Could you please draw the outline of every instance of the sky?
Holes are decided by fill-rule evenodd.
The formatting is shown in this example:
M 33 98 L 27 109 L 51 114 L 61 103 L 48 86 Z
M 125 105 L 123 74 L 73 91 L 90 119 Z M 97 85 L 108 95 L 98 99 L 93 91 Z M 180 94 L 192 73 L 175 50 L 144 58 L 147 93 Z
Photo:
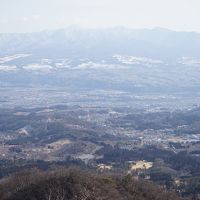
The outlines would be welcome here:
M 193 31 L 200 32 L 200 0 L 0 0 L 0 32 L 32 32 L 51 29 L 65 28 L 71 25 L 77 25 L 82 27 L 97 28 L 102 28 L 119 26 L 123 26 L 129 28 L 149 28 L 160 27 L 180 31 Z

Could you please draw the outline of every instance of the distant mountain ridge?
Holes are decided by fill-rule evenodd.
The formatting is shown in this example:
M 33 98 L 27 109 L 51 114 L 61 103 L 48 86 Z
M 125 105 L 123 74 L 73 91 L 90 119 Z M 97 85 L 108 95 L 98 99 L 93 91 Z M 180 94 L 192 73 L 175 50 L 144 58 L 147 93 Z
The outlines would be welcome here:
M 0 34 L 0 86 L 39 86 L 37 85 L 58 86 L 80 89 L 109 89 L 131 91 L 145 90 L 146 91 L 198 91 L 200 84 L 199 75 L 200 77 L 200 34 L 191 32 L 177 32 L 165 29 L 158 28 L 150 30 L 146 29 L 142 30 L 133 30 L 121 27 L 105 29 L 86 29 L 72 26 L 65 29 L 52 31 L 45 31 L 34 33 L 21 33 Z
M 96 53 L 99 57 L 103 56 L 117 54 L 128 54 L 137 56 L 167 59 L 174 59 L 180 57 L 200 57 L 198 53 L 200 49 L 200 34 L 192 32 L 177 32 L 159 28 L 148 30 L 149 29 L 133 30 L 120 27 L 105 29 L 85 29 L 73 26 L 62 30 L 47 31 L 32 33 L 21 33 L 0 34 L 0 55 L 2 56 L 21 53 L 50 56 L 70 56 L 79 57 L 90 56 L 95 57 Z

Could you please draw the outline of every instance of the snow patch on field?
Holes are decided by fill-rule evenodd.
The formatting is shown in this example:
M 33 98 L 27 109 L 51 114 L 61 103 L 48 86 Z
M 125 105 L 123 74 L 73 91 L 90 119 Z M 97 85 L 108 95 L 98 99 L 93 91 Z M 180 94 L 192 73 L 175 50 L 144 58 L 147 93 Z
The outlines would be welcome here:
M 159 60 L 151 59 L 152 58 L 140 57 L 131 56 L 123 55 L 115 55 L 112 57 L 116 59 L 120 62 L 124 64 L 130 65 L 134 64 L 139 65 L 152 65 L 163 64 L 163 61 Z
M 200 59 L 198 59 L 190 57 L 182 57 L 181 60 L 180 58 L 178 62 L 181 64 L 191 66 L 200 66 Z
M 72 68 L 74 69 L 78 69 L 82 70 L 89 69 L 115 69 L 115 68 L 120 66 L 118 65 L 106 63 L 97 63 L 90 61 L 89 62 L 83 63 L 82 63 L 76 67 Z
M 34 71 L 47 72 L 51 71 L 53 68 L 51 65 L 47 65 L 37 64 L 29 64 L 31 65 L 23 66 L 23 69 L 30 71 Z
M 10 66 L 8 65 L 0 65 L 0 72 L 8 72 L 17 71 L 17 67 L 14 65 Z
M 30 54 L 15 54 L 17 55 L 8 56 L 0 58 L 0 64 L 3 64 L 7 62 L 15 60 L 20 58 L 24 58 L 32 55 Z

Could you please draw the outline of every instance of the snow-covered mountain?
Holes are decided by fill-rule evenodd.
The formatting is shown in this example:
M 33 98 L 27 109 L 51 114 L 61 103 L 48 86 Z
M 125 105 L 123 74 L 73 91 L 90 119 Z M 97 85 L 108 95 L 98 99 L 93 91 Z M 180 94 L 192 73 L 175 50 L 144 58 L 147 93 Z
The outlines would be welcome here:
M 131 90 L 135 91 L 144 89 L 149 91 L 172 90 L 182 91 L 188 88 L 191 90 L 198 90 L 200 83 L 200 53 L 200 34 L 196 33 L 178 32 L 158 28 L 150 30 L 132 30 L 120 27 L 107 29 L 86 29 L 75 27 L 70 27 L 64 30 L 46 31 L 35 33 L 11 34 L 0 34 L 0 85 L 51 85 L 66 86 L 70 88 L 85 89 L 110 89 Z

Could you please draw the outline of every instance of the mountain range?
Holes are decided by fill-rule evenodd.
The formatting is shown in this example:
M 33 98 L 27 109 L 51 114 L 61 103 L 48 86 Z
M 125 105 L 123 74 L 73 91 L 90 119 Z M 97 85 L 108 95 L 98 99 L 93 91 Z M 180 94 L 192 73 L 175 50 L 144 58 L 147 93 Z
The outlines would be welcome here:
M 123 27 L 119 27 L 103 29 L 88 29 L 72 26 L 65 29 L 32 33 L 16 33 L 0 34 L 0 86 L 53 86 L 66 87 L 72 89 L 109 89 L 131 91 L 173 91 L 177 92 L 184 91 L 198 91 L 200 83 L 199 77 L 200 75 L 200 34 L 193 32 L 177 32 L 161 28 L 137 30 L 128 29 Z

